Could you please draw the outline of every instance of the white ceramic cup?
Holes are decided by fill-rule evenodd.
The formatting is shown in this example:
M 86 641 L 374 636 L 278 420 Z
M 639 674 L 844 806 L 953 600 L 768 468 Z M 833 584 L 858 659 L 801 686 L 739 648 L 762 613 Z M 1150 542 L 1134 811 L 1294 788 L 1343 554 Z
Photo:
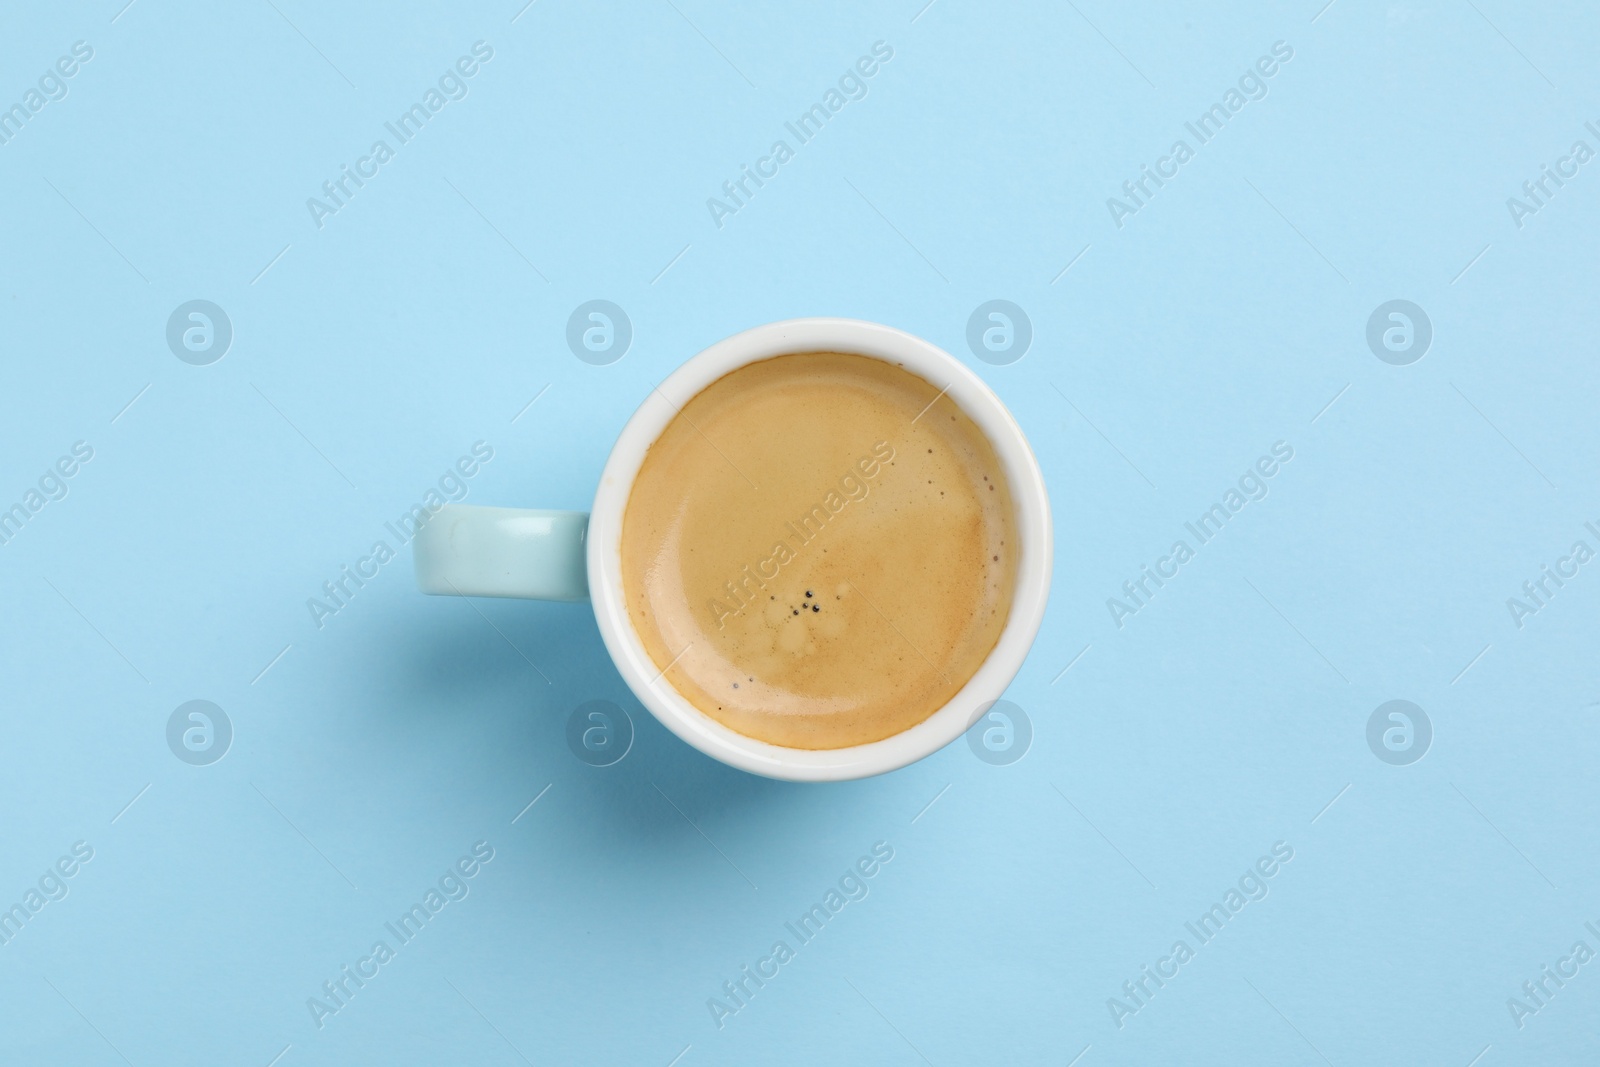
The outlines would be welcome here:
M 623 679 L 642 704 L 681 739 L 724 763 L 767 777 L 801 781 L 833 781 L 865 777 L 897 769 L 929 755 L 961 736 L 997 700 L 1022 666 L 1045 612 L 1052 568 L 1052 527 L 1047 493 L 1040 469 L 1018 424 L 988 386 L 962 363 L 927 341 L 881 324 L 837 318 L 810 318 L 763 325 L 714 344 L 682 365 L 648 396 L 623 429 L 604 468 L 590 513 L 445 505 L 423 527 L 414 540 L 417 583 L 425 593 L 592 601 L 602 638 Z M 806 750 L 776 746 L 736 732 L 700 711 L 674 689 L 651 658 L 629 620 L 624 599 L 620 548 L 624 511 L 647 450 L 687 402 L 714 381 L 748 363 L 809 350 L 854 353 L 899 365 L 944 391 L 935 403 L 955 403 L 989 438 L 1012 490 L 1021 551 L 1010 617 L 993 651 L 951 701 L 919 724 L 880 741 L 840 749 Z

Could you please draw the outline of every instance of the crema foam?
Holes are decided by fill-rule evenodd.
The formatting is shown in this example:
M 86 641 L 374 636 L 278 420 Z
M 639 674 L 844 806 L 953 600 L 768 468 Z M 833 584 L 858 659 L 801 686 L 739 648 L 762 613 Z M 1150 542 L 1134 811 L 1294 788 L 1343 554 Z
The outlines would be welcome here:
M 860 355 L 814 352 L 775 357 L 733 370 L 688 401 L 647 452 L 625 510 L 621 546 L 623 587 L 631 620 L 663 679 L 706 715 L 745 735 L 787 748 L 834 749 L 877 741 L 915 726 L 946 704 L 974 674 L 996 645 L 1009 616 L 1017 574 L 1016 517 L 1012 494 L 993 447 L 977 425 L 938 386 L 894 364 Z

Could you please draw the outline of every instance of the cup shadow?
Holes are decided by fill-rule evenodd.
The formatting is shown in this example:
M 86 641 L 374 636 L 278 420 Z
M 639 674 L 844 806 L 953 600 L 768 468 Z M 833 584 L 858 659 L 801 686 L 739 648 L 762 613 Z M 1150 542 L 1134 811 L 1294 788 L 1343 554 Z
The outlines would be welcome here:
M 414 714 L 463 716 L 466 720 L 493 720 L 507 739 L 484 769 L 486 793 L 525 789 L 531 772 L 580 791 L 589 813 L 629 845 L 654 846 L 669 827 L 696 828 L 704 816 L 742 836 L 785 816 L 787 810 L 807 807 L 806 792 L 826 787 L 768 779 L 725 765 L 686 743 L 663 726 L 633 695 L 608 655 L 589 605 L 428 597 L 425 610 L 407 611 L 393 637 L 394 659 Z M 577 707 L 593 700 L 609 701 L 625 712 L 632 725 L 632 745 L 620 761 L 601 768 L 582 763 L 569 747 L 566 722 Z

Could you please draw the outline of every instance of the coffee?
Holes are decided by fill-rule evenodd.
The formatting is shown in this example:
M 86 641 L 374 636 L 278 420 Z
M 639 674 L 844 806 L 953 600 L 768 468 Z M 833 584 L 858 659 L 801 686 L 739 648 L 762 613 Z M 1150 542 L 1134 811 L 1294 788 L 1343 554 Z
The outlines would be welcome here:
M 917 725 L 941 707 L 969 680 L 996 645 L 1009 616 L 1017 570 L 1016 518 L 1011 491 L 990 441 L 937 385 L 882 360 L 841 353 L 815 352 L 780 356 L 740 367 L 688 400 L 647 452 L 626 504 L 621 541 L 622 580 L 628 615 L 662 678 L 702 712 L 741 734 L 787 748 L 834 749 L 880 740 Z

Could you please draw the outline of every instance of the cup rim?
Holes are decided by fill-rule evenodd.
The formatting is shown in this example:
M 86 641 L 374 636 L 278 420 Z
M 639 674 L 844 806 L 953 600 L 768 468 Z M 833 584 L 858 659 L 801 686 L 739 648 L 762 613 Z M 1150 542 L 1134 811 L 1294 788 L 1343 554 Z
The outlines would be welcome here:
M 1047 491 L 1039 465 L 1019 425 L 990 387 L 962 362 L 930 342 L 883 324 L 843 318 L 800 318 L 758 326 L 718 341 L 683 363 L 647 396 L 622 430 L 603 469 L 588 523 L 586 554 L 590 594 L 602 639 L 630 689 L 645 707 L 678 737 L 718 760 L 760 776 L 793 781 L 840 781 L 886 773 L 925 758 L 961 736 L 1003 692 L 1019 671 L 1042 622 L 1048 596 L 1053 559 L 1052 526 Z M 673 688 L 650 657 L 628 617 L 623 591 L 621 556 L 622 521 L 631 489 L 647 452 L 684 403 L 722 376 L 747 364 L 782 355 L 834 350 L 892 362 L 936 385 L 976 423 L 992 444 L 1011 487 L 1021 549 L 1010 616 L 993 650 L 967 682 L 946 704 L 920 723 L 882 740 L 840 749 L 811 750 L 781 747 L 739 733 L 706 715 Z

